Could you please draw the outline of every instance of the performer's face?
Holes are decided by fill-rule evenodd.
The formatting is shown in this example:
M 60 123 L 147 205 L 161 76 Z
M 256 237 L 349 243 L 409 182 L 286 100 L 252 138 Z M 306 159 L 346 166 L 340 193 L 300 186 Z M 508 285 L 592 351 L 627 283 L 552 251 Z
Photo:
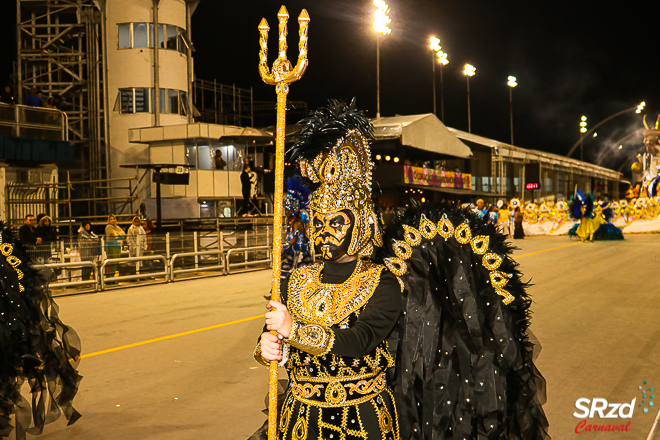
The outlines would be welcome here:
M 316 252 L 320 253 L 325 260 L 335 260 L 346 254 L 350 245 L 351 237 L 353 229 L 353 216 L 350 210 L 345 209 L 336 212 L 324 214 L 318 212 L 314 212 L 312 223 L 312 237 Z

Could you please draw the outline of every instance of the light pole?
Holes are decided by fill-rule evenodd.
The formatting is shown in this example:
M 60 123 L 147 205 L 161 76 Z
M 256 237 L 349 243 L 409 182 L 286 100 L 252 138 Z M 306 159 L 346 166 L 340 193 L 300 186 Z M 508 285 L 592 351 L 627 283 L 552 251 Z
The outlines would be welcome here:
M 440 68 L 440 77 L 441 83 L 440 87 L 441 99 L 441 119 L 444 124 L 444 102 L 443 79 L 443 67 L 448 64 L 448 56 L 446 52 L 440 50 L 437 54 L 438 58 L 437 62 L 441 65 Z
M 433 88 L 432 86 L 433 94 L 432 92 L 433 98 L 433 113 L 437 115 L 436 100 L 436 78 L 435 71 L 436 55 L 441 49 L 440 43 L 440 39 L 436 38 L 435 36 L 431 36 L 429 40 L 429 46 L 432 51 L 432 73 L 433 77 L 432 80 Z
M 387 25 L 391 23 L 391 19 L 387 14 L 389 11 L 389 6 L 382 0 L 373 0 L 373 5 L 377 8 L 374 12 L 374 18 L 373 29 L 378 33 L 377 36 L 377 118 L 380 118 L 380 54 L 379 56 L 380 48 L 380 41 L 381 35 L 387 35 L 391 33 L 391 29 Z
M 589 134 L 595 130 L 602 125 L 614 118 L 626 113 L 634 110 L 637 114 L 641 113 L 645 106 L 645 102 L 641 102 L 638 106 L 631 107 L 616 113 L 604 119 L 599 122 L 585 133 L 585 136 Z M 582 141 L 582 134 L 580 139 L 572 146 L 566 155 L 568 157 L 570 157 L 574 151 L 575 151 Z
M 510 93 L 510 119 L 511 141 L 511 145 L 514 145 L 513 121 L 512 102 L 512 92 L 513 88 L 517 86 L 516 77 L 512 76 L 509 76 L 507 85 L 511 88 L 509 89 Z
M 580 134 L 581 132 L 580 139 L 580 160 L 583 161 L 583 141 L 584 135 L 587 131 L 587 117 L 583 115 L 581 118 L 580 127 Z
M 466 77 L 467 81 L 467 92 L 468 114 L 468 132 L 471 133 L 471 124 L 470 103 L 470 94 L 469 81 L 470 77 L 474 76 L 476 72 L 476 68 L 469 64 L 465 64 L 464 68 L 463 73 Z

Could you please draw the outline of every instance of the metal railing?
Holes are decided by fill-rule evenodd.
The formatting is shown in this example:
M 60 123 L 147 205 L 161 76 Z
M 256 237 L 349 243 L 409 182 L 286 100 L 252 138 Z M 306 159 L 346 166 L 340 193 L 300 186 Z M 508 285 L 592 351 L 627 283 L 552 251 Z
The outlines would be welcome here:
M 37 269 L 49 268 L 54 269 L 64 269 L 83 268 L 87 267 L 92 269 L 93 277 L 91 280 L 83 280 L 81 275 L 81 281 L 50 282 L 50 287 L 59 287 L 63 288 L 68 287 L 90 285 L 94 285 L 94 290 L 97 291 L 98 289 L 99 278 L 97 265 L 92 262 L 86 261 L 79 261 L 81 262 L 59 263 L 53 263 L 33 266 Z M 69 279 L 74 278 L 78 277 L 68 274 Z
M 110 282 L 117 282 L 127 280 L 132 280 L 144 278 L 151 278 L 164 277 L 166 282 L 169 280 L 168 263 L 166 258 L 160 255 L 153 255 L 149 256 L 133 257 L 122 258 L 106 259 L 101 265 L 100 289 L 105 291 L 105 285 Z M 106 266 L 110 264 L 112 265 L 124 263 L 130 263 L 134 262 L 138 263 L 142 261 L 162 261 L 163 265 L 163 272 L 146 272 L 140 273 L 138 268 L 136 275 L 128 275 L 114 276 L 106 278 L 104 274 Z
M 27 137 L 39 139 L 64 140 L 68 140 L 68 121 L 65 113 L 57 109 L 0 103 L 0 134 Z
M 231 275 L 231 267 L 244 267 L 261 264 L 268 263 L 269 267 L 270 267 L 272 263 L 271 254 L 271 250 L 270 246 L 253 246 L 255 247 L 234 248 L 230 249 L 225 257 L 226 273 Z M 248 253 L 255 251 L 262 251 L 266 250 L 267 259 L 257 260 L 248 260 Z M 245 255 L 245 261 L 234 263 L 229 263 L 232 253 L 238 253 L 242 251 Z
M 149 278 L 158 278 L 165 282 L 172 282 L 187 278 L 179 275 L 205 272 L 209 275 L 228 275 L 239 268 L 248 269 L 258 266 L 271 267 L 272 263 L 271 236 L 273 228 L 267 227 L 260 230 L 246 231 L 211 231 L 204 233 L 168 233 L 151 237 L 148 250 L 144 251 L 144 255 L 130 256 L 135 254 L 124 246 L 113 246 L 121 253 L 115 253 L 116 258 L 106 256 L 112 246 L 107 245 L 102 236 L 95 241 L 62 239 L 46 245 L 28 247 L 33 258 L 42 261 L 36 267 L 67 271 L 59 274 L 50 284 L 52 289 L 89 286 L 96 292 L 105 290 L 109 284 L 130 280 L 137 280 Z M 141 264 L 154 261 L 158 262 L 156 267 L 151 264 Z M 66 291 L 58 294 L 79 293 Z M 74 261 L 80 258 L 84 261 Z
M 223 274 L 227 274 L 224 252 L 221 250 L 213 250 L 211 251 L 203 251 L 180 253 L 174 254 L 171 258 L 169 268 L 170 277 L 169 281 L 172 282 L 176 274 L 192 273 L 199 272 L 220 270 Z M 177 259 L 186 257 L 195 257 L 195 267 L 186 269 L 175 269 L 175 263 Z M 208 266 L 199 264 L 198 256 L 208 256 L 210 255 L 217 255 L 219 264 Z

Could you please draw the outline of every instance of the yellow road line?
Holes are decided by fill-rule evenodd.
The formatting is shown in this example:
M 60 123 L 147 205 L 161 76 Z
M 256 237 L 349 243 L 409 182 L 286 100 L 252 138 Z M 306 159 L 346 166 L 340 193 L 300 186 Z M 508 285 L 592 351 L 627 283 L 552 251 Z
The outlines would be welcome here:
M 514 261 L 520 258 L 521 258 L 546 252 L 563 248 L 572 246 L 577 245 L 583 243 L 580 241 L 576 242 L 575 242 L 556 247 L 551 248 L 538 251 L 518 256 L 513 256 Z
M 126 349 L 140 346 L 152 343 L 189 335 L 215 329 L 256 319 L 263 318 L 263 314 L 258 315 L 233 321 L 206 327 L 156 338 L 121 346 L 99 351 L 82 355 L 81 358 L 87 358 L 110 353 Z M 572 243 L 552 248 L 542 250 L 514 257 L 516 259 L 563 248 L 579 244 L 582 242 L 575 242 Z
M 112 348 L 82 355 L 81 358 L 87 358 L 131 348 L 140 346 L 152 343 L 189 335 L 205 331 L 219 328 L 235 324 L 249 321 L 265 317 L 261 314 L 255 316 L 224 323 L 202 328 L 179 333 L 147 340 L 135 343 Z

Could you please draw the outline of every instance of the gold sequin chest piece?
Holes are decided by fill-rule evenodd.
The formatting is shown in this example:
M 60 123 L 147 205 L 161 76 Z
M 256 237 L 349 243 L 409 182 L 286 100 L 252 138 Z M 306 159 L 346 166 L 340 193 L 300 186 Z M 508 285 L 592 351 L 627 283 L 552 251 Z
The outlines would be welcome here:
M 322 263 L 300 268 L 290 277 L 288 293 L 288 308 L 293 318 L 298 321 L 306 323 L 313 323 L 329 327 L 336 324 L 347 324 L 347 318 L 353 313 L 364 307 L 374 292 L 380 280 L 380 276 L 384 266 L 359 260 L 353 274 L 342 284 L 327 284 L 321 282 Z
M 311 440 L 309 433 L 316 432 L 319 438 L 331 440 L 371 438 L 378 430 L 378 439 L 399 440 L 398 421 L 393 397 L 387 385 L 385 373 L 387 369 L 394 366 L 394 361 L 384 341 L 367 355 L 355 358 L 326 352 L 315 355 L 291 345 L 286 367 L 291 381 L 280 417 L 278 438 L 282 440 Z M 300 268 L 293 272 L 289 280 L 287 306 L 292 316 L 300 327 L 301 340 L 309 345 L 323 345 L 316 341 L 305 341 L 302 335 L 313 339 L 324 334 L 324 328 L 333 334 L 352 328 L 380 282 L 383 266 L 359 260 L 353 274 L 342 284 L 321 283 L 322 265 L 317 264 Z M 374 413 L 367 419 L 378 419 L 378 426 L 368 426 L 363 419 L 365 412 Z

